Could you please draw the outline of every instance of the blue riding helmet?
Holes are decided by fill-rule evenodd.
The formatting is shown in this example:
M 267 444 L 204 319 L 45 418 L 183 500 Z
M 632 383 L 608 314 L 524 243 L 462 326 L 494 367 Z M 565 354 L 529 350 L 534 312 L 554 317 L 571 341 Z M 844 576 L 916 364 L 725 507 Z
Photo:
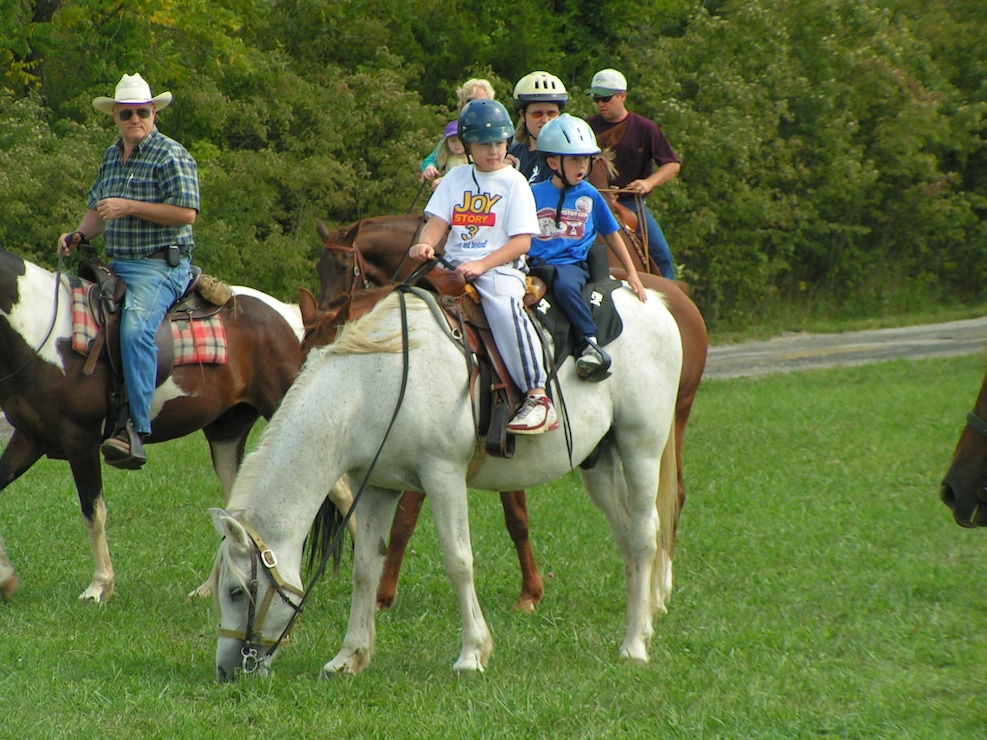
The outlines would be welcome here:
M 509 114 L 502 104 L 492 99 L 477 99 L 469 102 L 462 108 L 458 121 L 459 137 L 464 144 L 475 144 L 490 143 L 509 140 L 513 137 L 514 127 Z
M 563 113 L 555 119 L 551 120 L 542 128 L 537 140 L 536 149 L 542 157 L 553 155 L 568 156 L 592 156 L 601 153 L 595 134 L 587 122 L 580 118 L 571 115 L 567 113 Z

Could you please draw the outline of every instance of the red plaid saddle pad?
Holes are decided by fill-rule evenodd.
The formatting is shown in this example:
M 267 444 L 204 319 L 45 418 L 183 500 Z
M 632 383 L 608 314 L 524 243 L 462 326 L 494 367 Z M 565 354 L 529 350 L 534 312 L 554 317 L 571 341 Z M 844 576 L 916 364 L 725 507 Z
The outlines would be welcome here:
M 191 320 L 184 319 L 171 322 L 174 345 L 174 365 L 191 364 L 226 364 L 228 351 L 224 325 L 219 315 L 208 318 Z M 72 286 L 73 350 L 84 355 L 88 353 L 97 331 L 97 323 L 89 306 L 88 293 L 92 283 Z

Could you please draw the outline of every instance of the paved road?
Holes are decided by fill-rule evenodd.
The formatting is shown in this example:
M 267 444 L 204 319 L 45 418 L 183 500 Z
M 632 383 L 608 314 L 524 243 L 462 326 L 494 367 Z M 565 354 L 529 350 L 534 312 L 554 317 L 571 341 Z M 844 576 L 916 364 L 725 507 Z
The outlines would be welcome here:
M 755 341 L 710 348 L 704 377 L 725 378 L 761 375 L 778 372 L 792 372 L 831 367 L 859 365 L 899 358 L 915 359 L 983 353 L 987 336 L 987 317 L 975 319 L 911 327 L 826 334 L 791 334 L 764 341 Z

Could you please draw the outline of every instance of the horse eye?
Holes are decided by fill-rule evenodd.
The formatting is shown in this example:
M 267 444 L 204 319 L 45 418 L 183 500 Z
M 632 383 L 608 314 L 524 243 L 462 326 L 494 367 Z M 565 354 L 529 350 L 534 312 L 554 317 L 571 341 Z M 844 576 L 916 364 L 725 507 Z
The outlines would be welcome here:
M 231 599 L 236 600 L 244 596 L 245 593 L 245 589 L 239 586 L 230 589 L 229 595 Z

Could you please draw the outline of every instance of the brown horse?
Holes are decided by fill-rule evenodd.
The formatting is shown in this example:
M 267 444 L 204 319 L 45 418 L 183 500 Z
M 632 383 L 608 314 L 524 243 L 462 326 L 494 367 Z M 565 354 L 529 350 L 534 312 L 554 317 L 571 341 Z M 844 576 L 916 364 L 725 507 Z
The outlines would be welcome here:
M 987 526 L 987 375 L 986 373 L 972 411 L 966 415 L 967 424 L 960 436 L 954 452 L 951 464 L 941 484 L 940 499 L 952 510 L 955 523 L 968 528 Z
M 410 215 L 371 217 L 332 232 L 320 222 L 317 229 L 324 248 L 317 265 L 321 287 L 318 303 L 324 307 L 340 294 L 351 293 L 370 284 L 381 285 L 408 276 L 421 263 L 406 258 L 408 249 L 416 240 L 423 222 L 421 217 Z M 654 274 L 641 273 L 641 278 L 645 285 L 662 293 L 680 330 L 683 347 L 683 365 L 676 404 L 676 455 L 678 466 L 679 512 L 685 498 L 681 461 L 682 446 L 686 426 L 705 365 L 707 353 L 707 331 L 701 313 L 685 292 L 674 282 Z M 543 584 L 529 543 L 529 524 L 524 491 L 500 492 L 506 525 L 515 545 L 522 573 L 522 589 L 516 608 L 531 612 L 543 596 Z M 378 606 L 385 609 L 393 603 L 398 575 L 406 546 L 415 526 L 424 498 L 422 494 L 407 491 L 402 499 L 395 517 L 383 573 L 378 591 Z M 612 267 L 611 272 L 618 278 L 624 276 L 621 271 Z
M 0 248 L 0 405 L 14 431 L 0 458 L 0 492 L 23 474 L 42 456 L 69 461 L 96 564 L 92 582 L 79 598 L 105 603 L 111 598 L 116 581 L 105 536 L 106 508 L 103 496 L 99 448 L 107 409 L 107 392 L 111 371 L 106 361 L 99 361 L 91 375 L 82 372 L 87 358 L 72 350 L 72 311 L 70 292 L 66 279 Z M 249 288 L 234 288 L 235 295 L 220 311 L 227 341 L 227 363 L 178 365 L 156 391 L 152 403 L 152 433 L 148 443 L 164 442 L 202 429 L 210 446 L 213 465 L 226 497 L 230 493 L 249 432 L 260 415 L 269 419 L 297 374 L 300 362 L 301 319 L 297 309 Z M 20 581 L 0 543 L 0 592 L 5 600 L 14 594 Z

